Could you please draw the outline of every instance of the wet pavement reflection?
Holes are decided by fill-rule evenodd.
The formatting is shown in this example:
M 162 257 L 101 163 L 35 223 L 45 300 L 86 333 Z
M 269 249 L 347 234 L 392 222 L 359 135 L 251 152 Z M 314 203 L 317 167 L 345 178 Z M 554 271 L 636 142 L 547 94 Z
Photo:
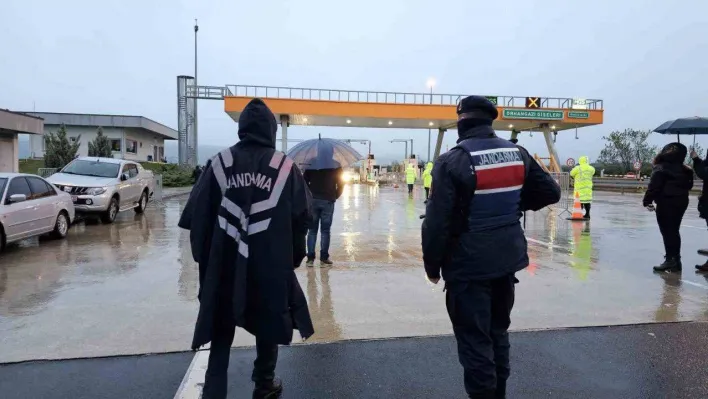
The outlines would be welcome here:
M 188 233 L 175 227 L 186 197 L 152 207 L 145 215 L 121 214 L 113 225 L 92 224 L 75 226 L 65 241 L 28 240 L 0 255 L 0 362 L 188 350 L 197 310 L 198 272 L 188 246 Z M 549 209 L 525 215 L 531 266 L 520 273 L 512 330 L 708 319 L 708 280 L 693 272 L 693 264 L 706 261 L 694 251 L 707 246 L 708 237 L 704 221 L 698 218 L 694 198 L 682 226 L 684 273 L 653 275 L 651 267 L 663 260 L 661 238 L 653 215 L 643 210 L 639 196 L 597 193 L 591 222 L 568 222 L 563 215 Z M 446 334 L 451 333 L 441 286 L 430 287 L 424 280 L 420 249 L 420 214 L 425 213 L 421 188 L 410 199 L 405 189 L 349 185 L 336 206 L 330 252 L 335 265 L 330 268 L 301 266 L 296 273 L 307 296 L 317 333 L 307 342 L 331 342 L 336 340 Z M 233 345 L 253 345 L 253 338 L 240 330 Z

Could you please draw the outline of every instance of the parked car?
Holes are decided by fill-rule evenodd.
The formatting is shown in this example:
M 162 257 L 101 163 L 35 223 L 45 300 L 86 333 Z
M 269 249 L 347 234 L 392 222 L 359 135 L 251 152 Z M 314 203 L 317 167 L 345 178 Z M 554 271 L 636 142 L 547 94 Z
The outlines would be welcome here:
M 55 237 L 61 239 L 66 237 L 70 226 L 75 217 L 75 209 L 70 195 L 59 190 L 54 186 L 39 176 L 15 173 L 0 173 L 0 252 L 4 249 L 6 244 L 49 233 Z
M 119 212 L 134 209 L 136 213 L 143 213 L 154 193 L 154 176 L 152 172 L 144 169 L 139 163 L 119 159 L 91 157 L 79 157 L 67 165 L 60 171 L 47 178 L 61 190 L 71 195 L 77 213 L 81 215 L 98 215 L 103 223 L 112 223 Z

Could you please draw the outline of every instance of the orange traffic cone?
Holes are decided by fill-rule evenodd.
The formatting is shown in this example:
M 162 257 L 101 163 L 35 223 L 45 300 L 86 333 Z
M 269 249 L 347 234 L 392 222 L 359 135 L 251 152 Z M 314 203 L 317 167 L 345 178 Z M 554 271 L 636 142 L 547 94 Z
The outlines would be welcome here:
M 585 220 L 581 205 L 579 198 L 579 193 L 575 192 L 572 214 L 570 218 L 567 218 L 567 220 L 576 221 L 583 221 Z

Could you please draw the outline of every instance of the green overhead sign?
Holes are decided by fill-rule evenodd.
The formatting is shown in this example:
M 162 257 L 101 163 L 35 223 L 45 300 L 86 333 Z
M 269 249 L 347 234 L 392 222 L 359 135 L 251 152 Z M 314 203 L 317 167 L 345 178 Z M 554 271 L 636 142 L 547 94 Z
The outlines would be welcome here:
M 521 119 L 544 120 L 563 120 L 564 116 L 564 111 L 544 110 L 518 109 L 504 109 L 502 114 L 503 118 L 510 119 Z
M 581 111 L 570 111 L 568 112 L 568 116 L 569 118 L 580 119 L 588 119 L 589 117 L 589 112 Z
M 485 96 L 486 98 L 487 99 L 495 105 L 498 105 L 498 97 L 494 96 Z

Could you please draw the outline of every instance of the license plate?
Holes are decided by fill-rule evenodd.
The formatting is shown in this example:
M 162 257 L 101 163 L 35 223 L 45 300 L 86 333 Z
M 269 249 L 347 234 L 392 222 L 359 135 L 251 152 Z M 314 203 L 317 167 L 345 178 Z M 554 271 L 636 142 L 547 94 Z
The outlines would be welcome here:
M 78 197 L 73 195 L 71 197 L 73 203 L 76 203 L 78 199 Z

